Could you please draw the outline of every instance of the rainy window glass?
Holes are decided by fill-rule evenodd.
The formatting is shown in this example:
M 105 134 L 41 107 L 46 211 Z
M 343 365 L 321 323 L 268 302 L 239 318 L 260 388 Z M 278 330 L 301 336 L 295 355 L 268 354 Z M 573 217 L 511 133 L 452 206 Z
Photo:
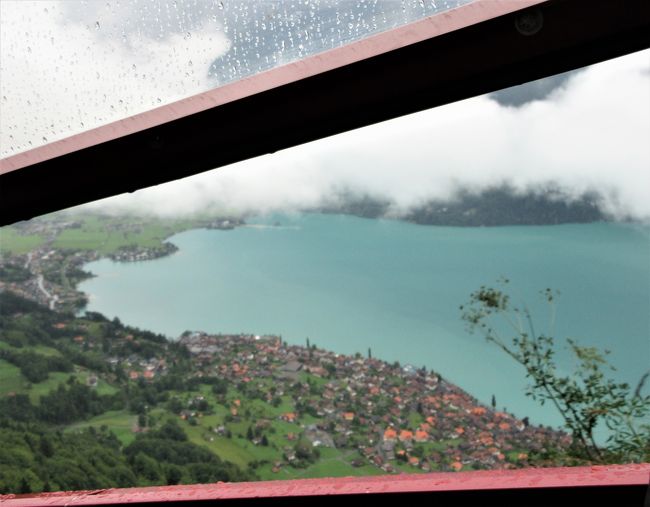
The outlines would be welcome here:
M 470 0 L 267 0 L 263 1 L 233 0 L 168 0 L 10 1 L 0 3 L 0 108 L 0 156 L 6 156 L 151 109 L 417 20 L 468 3 Z
M 378 124 L 158 186 L 0 228 L 0 494 L 160 485 L 549 467 L 650 461 L 648 359 L 650 351 L 650 87 L 648 50 L 575 71 Z M 69 23 L 83 14 L 67 6 Z M 110 8 L 90 3 L 86 10 Z

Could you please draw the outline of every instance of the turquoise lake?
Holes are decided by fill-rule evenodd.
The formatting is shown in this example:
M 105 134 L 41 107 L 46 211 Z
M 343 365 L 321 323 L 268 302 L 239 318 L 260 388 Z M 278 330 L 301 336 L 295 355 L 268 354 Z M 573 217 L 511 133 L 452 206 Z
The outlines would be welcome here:
M 562 291 L 557 310 L 555 337 L 561 337 L 560 362 L 566 369 L 572 367 L 563 339 L 570 336 L 582 344 L 610 349 L 615 378 L 635 383 L 650 366 L 650 227 L 609 223 L 481 228 L 426 227 L 391 220 L 374 220 L 338 215 L 302 214 L 248 220 L 252 225 L 229 231 L 209 230 L 186 231 L 170 238 L 181 249 L 170 257 L 137 263 L 117 263 L 104 259 L 85 266 L 97 276 L 82 283 L 80 289 L 90 295 L 89 310 L 176 338 L 186 329 L 228 333 L 279 334 L 289 343 L 304 344 L 307 337 L 317 346 L 345 354 L 371 351 L 374 357 L 433 369 L 487 404 L 494 393 L 498 406 L 542 424 L 558 424 L 559 420 L 550 407 L 541 407 L 524 396 L 524 373 L 509 357 L 479 336 L 467 333 L 458 309 L 481 284 L 493 285 L 500 276 L 509 277 L 514 296 L 529 304 L 539 330 L 548 330 L 549 314 L 537 291 L 549 287 Z

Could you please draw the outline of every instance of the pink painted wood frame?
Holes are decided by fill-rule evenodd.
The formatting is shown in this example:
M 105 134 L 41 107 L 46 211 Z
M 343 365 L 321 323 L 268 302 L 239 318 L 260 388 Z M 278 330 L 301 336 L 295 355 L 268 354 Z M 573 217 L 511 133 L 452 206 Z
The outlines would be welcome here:
M 345 495 L 404 493 L 423 493 L 496 490 L 531 490 L 535 489 L 627 486 L 648 486 L 650 478 L 650 463 L 644 464 L 559 468 L 532 468 L 516 470 L 460 472 L 333 478 L 237 483 L 225 483 L 86 491 L 46 493 L 37 495 L 0 495 L 0 505 L 8 507 L 44 507 L 67 506 L 124 505 L 134 503 L 194 502 L 204 500 L 217 500 L 325 497 Z
M 156 126 L 209 109 L 217 107 L 287 84 L 413 44 L 542 3 L 549 0 L 475 0 L 470 3 L 370 37 L 365 39 L 306 58 L 175 102 L 20 153 L 0 159 L 0 175 Z

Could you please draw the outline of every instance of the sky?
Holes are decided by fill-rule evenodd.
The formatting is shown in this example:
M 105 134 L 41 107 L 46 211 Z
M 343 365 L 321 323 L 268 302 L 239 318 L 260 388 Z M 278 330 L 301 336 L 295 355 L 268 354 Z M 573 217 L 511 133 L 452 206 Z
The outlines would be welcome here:
M 645 51 L 556 77 L 418 113 L 126 195 L 113 197 L 86 206 L 116 213 L 137 211 L 169 216 L 185 215 L 208 210 L 251 213 L 294 210 L 317 206 L 346 192 L 389 200 L 397 213 L 434 199 L 453 199 L 460 189 L 475 191 L 507 184 L 519 191 L 540 191 L 550 185 L 560 188 L 568 200 L 593 191 L 601 196 L 603 209 L 616 217 L 650 219 L 650 52 Z M 267 2 L 264 9 L 250 9 L 245 1 L 222 8 L 220 2 L 145 2 L 137 0 L 118 8 L 110 2 L 1 2 L 0 153 L 5 156 L 214 87 L 265 65 L 280 64 L 300 56 L 299 44 L 295 41 L 310 17 L 321 16 L 323 33 L 331 34 L 338 18 L 330 1 L 298 9 L 295 2 Z M 344 41 L 377 28 L 383 2 L 374 2 L 372 12 L 360 11 L 359 2 L 344 2 L 347 32 L 338 34 Z M 238 59 L 255 62 L 235 72 Z M 266 25 L 279 20 L 285 23 L 283 31 Z M 388 16 L 382 27 L 398 22 Z M 290 31 L 291 22 L 301 30 Z

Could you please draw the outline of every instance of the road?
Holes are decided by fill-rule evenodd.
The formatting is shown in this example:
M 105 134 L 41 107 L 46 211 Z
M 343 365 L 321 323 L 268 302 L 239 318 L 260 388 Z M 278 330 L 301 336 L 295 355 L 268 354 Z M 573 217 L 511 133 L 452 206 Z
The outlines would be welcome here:
M 55 305 L 58 300 L 58 295 L 52 295 L 45 289 L 44 284 L 44 278 L 42 274 L 39 274 L 37 280 L 38 286 L 41 291 L 47 298 L 49 302 L 49 306 L 50 310 L 55 310 Z

